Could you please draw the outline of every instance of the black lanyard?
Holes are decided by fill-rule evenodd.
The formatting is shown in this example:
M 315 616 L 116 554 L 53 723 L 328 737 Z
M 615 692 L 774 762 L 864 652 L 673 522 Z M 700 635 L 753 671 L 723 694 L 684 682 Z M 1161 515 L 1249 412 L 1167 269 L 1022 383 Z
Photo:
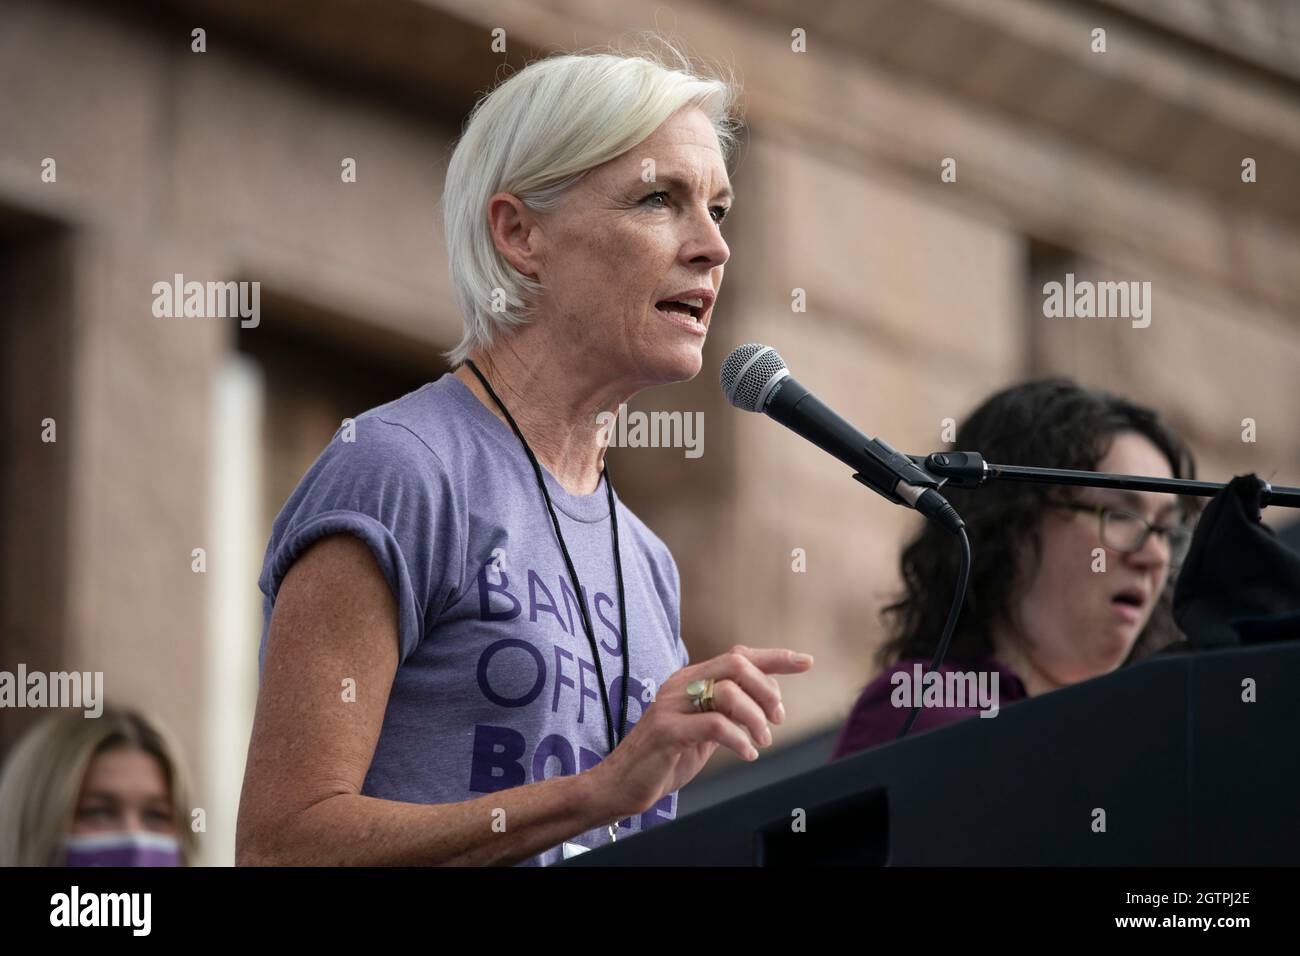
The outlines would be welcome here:
M 620 618 L 620 633 L 622 644 L 622 687 L 619 732 L 615 739 L 612 717 L 594 630 L 576 571 L 570 556 L 538 461 L 507 408 L 489 384 L 472 359 L 467 359 L 465 363 L 476 376 L 500 408 L 526 451 L 549 512 L 579 606 L 581 617 L 593 656 L 601 692 L 601 701 L 606 721 L 610 752 L 625 737 L 629 675 L 629 650 L 623 577 L 620 557 L 615 503 L 607 464 L 603 465 L 602 474 L 606 484 L 609 505 Z

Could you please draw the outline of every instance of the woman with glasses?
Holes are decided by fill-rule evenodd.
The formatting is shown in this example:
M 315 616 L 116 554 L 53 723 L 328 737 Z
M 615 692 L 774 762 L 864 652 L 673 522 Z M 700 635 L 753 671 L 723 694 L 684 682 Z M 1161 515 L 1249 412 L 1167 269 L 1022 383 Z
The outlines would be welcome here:
M 945 494 L 965 519 L 974 555 L 969 590 L 942 670 L 984 675 L 984 687 L 997 686 L 998 706 L 1104 674 L 1179 639 L 1171 614 L 1173 581 L 1188 544 L 1197 501 L 1172 494 L 995 482 L 975 490 L 945 489 Z M 953 448 L 980 452 L 990 462 L 1172 478 L 1195 478 L 1194 460 L 1183 441 L 1155 412 L 1120 397 L 1060 378 L 1014 385 L 990 397 L 959 428 Z M 892 633 L 878 655 L 884 671 L 863 690 L 838 738 L 834 759 L 896 738 L 916 698 L 899 690 L 932 660 L 945 623 L 958 575 L 959 553 L 951 534 L 929 523 L 901 554 L 903 593 L 885 612 Z M 922 705 L 909 735 L 991 709 L 975 700 L 943 700 Z

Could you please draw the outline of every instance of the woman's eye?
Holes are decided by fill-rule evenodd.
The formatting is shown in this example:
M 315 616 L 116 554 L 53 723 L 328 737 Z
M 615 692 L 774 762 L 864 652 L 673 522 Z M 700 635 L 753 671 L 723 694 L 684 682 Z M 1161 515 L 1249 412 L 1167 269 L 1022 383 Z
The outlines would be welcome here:
M 710 208 L 710 214 L 716 224 L 721 224 L 723 220 L 729 212 L 729 207 L 715 206 Z M 648 203 L 661 198 L 666 201 L 669 197 L 669 193 L 662 191 L 657 191 L 644 198 L 641 202 Z M 655 208 L 665 208 L 664 206 L 656 205 Z

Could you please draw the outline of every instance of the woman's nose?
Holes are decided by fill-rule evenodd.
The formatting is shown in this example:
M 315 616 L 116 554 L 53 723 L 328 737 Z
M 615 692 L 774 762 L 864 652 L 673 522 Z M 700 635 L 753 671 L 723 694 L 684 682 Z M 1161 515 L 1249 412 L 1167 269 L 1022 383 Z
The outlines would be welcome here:
M 729 247 L 722 235 L 718 224 L 706 209 L 691 219 L 691 235 L 686 238 L 682 249 L 689 264 L 694 265 L 707 264 L 710 269 L 723 265 L 728 261 L 730 254 Z
M 1167 536 L 1157 531 L 1149 531 L 1141 547 L 1135 552 L 1128 553 L 1127 557 L 1131 562 L 1141 567 L 1157 567 L 1163 565 L 1168 565 L 1171 559 L 1171 547 Z

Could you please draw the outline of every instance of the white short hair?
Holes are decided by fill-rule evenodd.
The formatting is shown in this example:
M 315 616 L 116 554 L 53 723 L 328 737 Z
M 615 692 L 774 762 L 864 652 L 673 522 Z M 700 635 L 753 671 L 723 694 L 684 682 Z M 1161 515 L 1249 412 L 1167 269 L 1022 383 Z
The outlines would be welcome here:
M 449 164 L 442 201 L 451 286 L 465 326 L 460 343 L 445 354 L 453 366 L 461 365 L 472 350 L 490 348 L 496 333 L 508 331 L 528 321 L 543 290 L 539 282 L 516 271 L 495 248 L 487 217 L 488 199 L 498 192 L 510 192 L 535 212 L 554 208 L 563 192 L 593 168 L 629 151 L 685 106 L 697 106 L 708 116 L 719 138 L 725 160 L 729 160 L 738 141 L 737 86 L 731 78 L 698 70 L 678 48 L 658 37 L 663 54 L 645 47 L 632 52 L 586 52 L 553 56 L 534 62 L 499 84 L 473 108 Z

